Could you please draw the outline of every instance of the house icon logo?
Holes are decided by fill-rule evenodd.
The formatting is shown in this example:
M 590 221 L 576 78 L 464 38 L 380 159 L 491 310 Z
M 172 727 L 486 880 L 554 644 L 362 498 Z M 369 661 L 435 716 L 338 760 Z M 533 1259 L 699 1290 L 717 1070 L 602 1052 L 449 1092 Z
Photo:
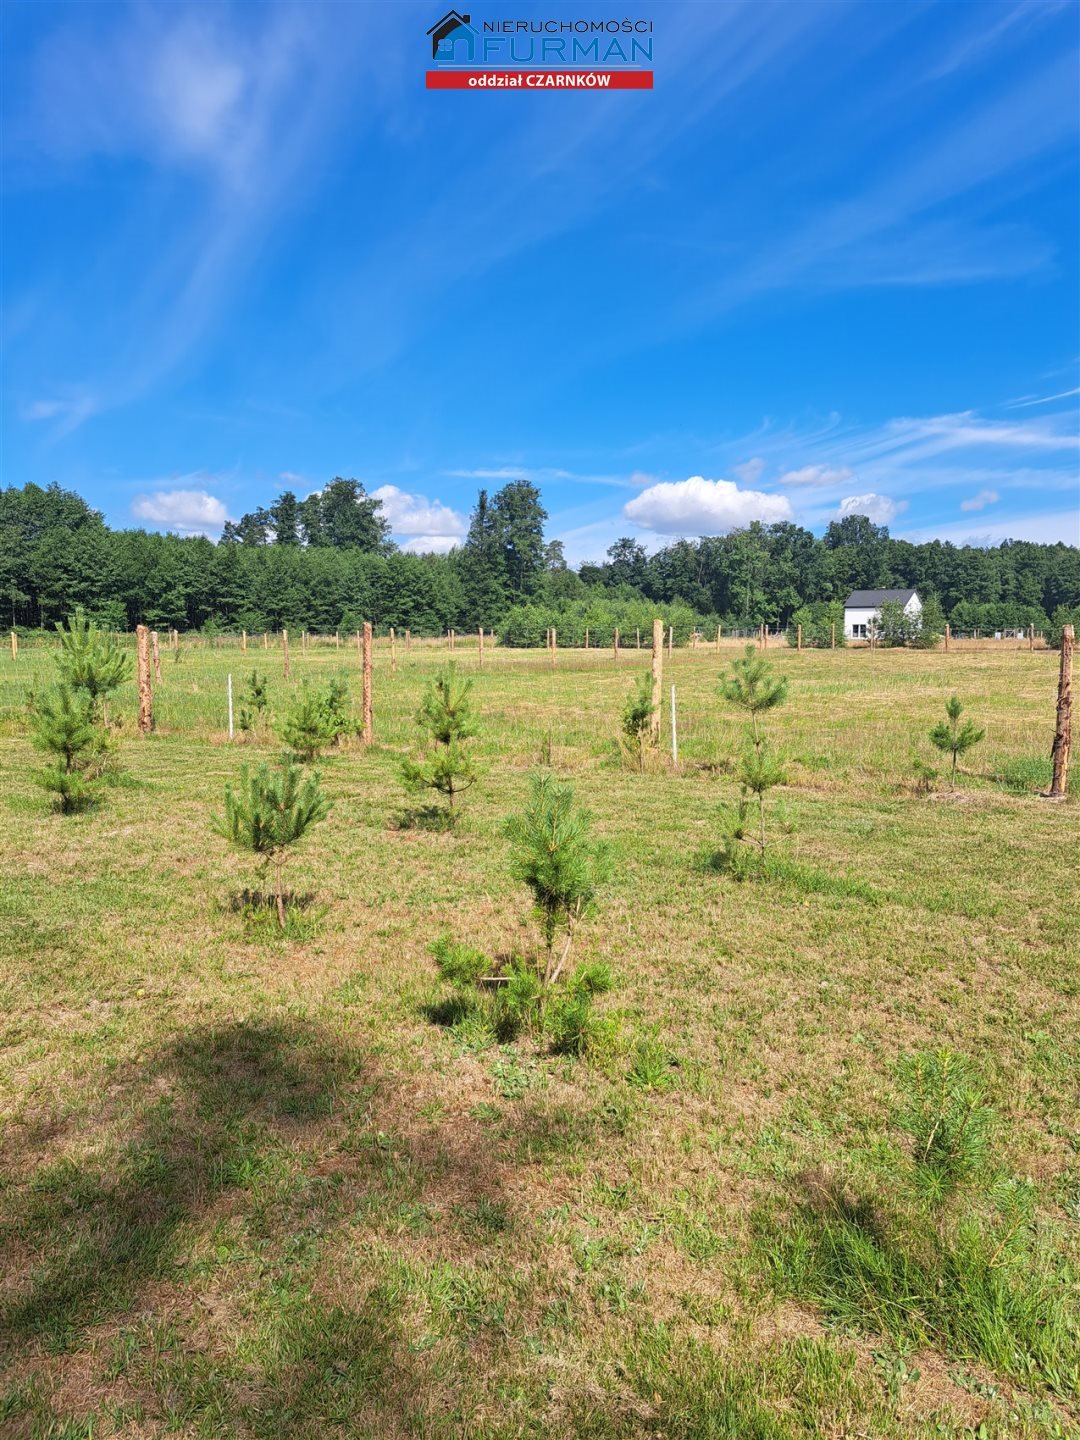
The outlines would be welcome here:
M 456 45 L 458 41 L 465 40 L 467 52 L 466 59 L 470 61 L 474 59 L 474 38 L 477 32 L 470 22 L 470 14 L 460 14 L 453 8 L 426 32 L 432 41 L 432 60 L 453 61 L 456 57 Z

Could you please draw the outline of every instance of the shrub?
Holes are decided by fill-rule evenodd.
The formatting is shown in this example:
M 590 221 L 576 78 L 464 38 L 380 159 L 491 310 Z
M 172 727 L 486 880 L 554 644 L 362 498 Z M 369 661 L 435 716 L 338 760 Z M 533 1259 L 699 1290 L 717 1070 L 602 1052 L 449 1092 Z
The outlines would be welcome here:
M 508 819 L 504 830 L 512 845 L 511 866 L 513 875 L 531 890 L 546 950 L 541 975 L 544 985 L 557 981 L 565 966 L 577 924 L 593 904 L 597 891 L 610 874 L 610 863 L 606 847 L 590 838 L 591 816 L 575 807 L 571 787 L 557 783 L 549 774 L 533 777 L 529 799 L 522 814 Z M 565 946 L 556 961 L 554 950 L 555 940 L 560 931 L 565 934 Z
M 253 773 L 242 767 L 237 788 L 226 785 L 223 817 L 212 816 L 212 827 L 236 847 L 260 856 L 274 872 L 274 894 L 279 926 L 284 930 L 286 922 L 283 882 L 283 868 L 290 849 L 300 841 L 314 825 L 325 819 L 331 807 L 314 774 L 306 777 L 298 766 L 286 757 L 274 771 L 264 762 Z
M 471 757 L 465 748 L 466 742 L 477 735 L 478 729 L 470 704 L 471 680 L 461 680 L 452 662 L 437 675 L 428 688 L 416 718 L 417 725 L 426 733 L 429 752 L 419 758 L 405 758 L 401 765 L 403 783 L 410 794 L 432 791 L 446 799 L 445 822 L 452 827 L 456 818 L 456 797 L 473 786 L 478 778 Z
M 952 755 L 951 781 L 955 789 L 958 759 L 984 738 L 986 732 L 969 720 L 959 723 L 964 708 L 957 696 L 952 696 L 946 703 L 947 722 L 939 722 L 929 733 L 930 742 L 939 750 Z

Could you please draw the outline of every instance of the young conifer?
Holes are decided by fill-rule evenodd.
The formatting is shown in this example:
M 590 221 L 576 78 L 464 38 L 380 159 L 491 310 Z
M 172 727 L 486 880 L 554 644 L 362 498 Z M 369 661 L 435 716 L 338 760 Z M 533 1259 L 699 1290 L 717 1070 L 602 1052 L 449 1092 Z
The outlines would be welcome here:
M 401 767 L 402 778 L 407 792 L 419 795 L 427 791 L 443 796 L 447 803 L 443 817 L 448 827 L 456 823 L 456 798 L 475 784 L 478 778 L 472 758 L 467 749 L 467 742 L 478 734 L 479 727 L 473 714 L 470 698 L 473 681 L 460 678 L 452 662 L 439 672 L 429 686 L 416 717 L 417 725 L 425 732 L 426 748 L 418 758 L 404 758 Z
M 274 874 L 274 895 L 279 925 L 284 929 L 286 922 L 283 883 L 283 868 L 290 849 L 300 841 L 314 825 L 325 819 L 331 807 L 314 774 L 307 775 L 288 757 L 274 770 L 264 761 L 253 773 L 243 766 L 236 789 L 226 785 L 223 817 L 213 816 L 211 822 L 215 831 L 237 847 L 261 857 Z
M 954 695 L 946 703 L 947 722 L 939 722 L 929 733 L 930 740 L 937 749 L 952 756 L 951 780 L 955 789 L 958 759 L 984 738 L 986 731 L 967 720 L 960 724 L 963 707 L 958 697 Z
M 719 683 L 721 697 L 747 714 L 751 723 L 736 773 L 740 783 L 740 797 L 735 807 L 724 811 L 723 853 L 728 867 L 736 874 L 744 874 L 746 867 L 742 841 L 757 847 L 759 861 L 763 866 L 767 851 L 765 823 L 765 796 L 770 789 L 784 782 L 785 776 L 781 762 L 774 754 L 759 726 L 759 715 L 785 703 L 789 686 L 786 677 L 776 677 L 769 662 L 749 644 L 743 658 L 732 661 L 729 674 Z M 751 807 L 756 810 L 756 835 L 752 831 Z

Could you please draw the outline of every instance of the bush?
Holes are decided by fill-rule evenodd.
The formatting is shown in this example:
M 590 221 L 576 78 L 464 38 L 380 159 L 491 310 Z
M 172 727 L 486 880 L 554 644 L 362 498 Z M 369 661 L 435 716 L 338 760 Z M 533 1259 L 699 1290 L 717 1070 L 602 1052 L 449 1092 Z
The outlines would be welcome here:
M 786 634 L 789 645 L 794 648 L 798 642 L 798 626 L 802 626 L 802 641 L 804 648 L 831 648 L 835 632 L 835 643 L 838 648 L 844 646 L 844 607 L 841 601 L 821 601 L 802 606 L 792 614 Z

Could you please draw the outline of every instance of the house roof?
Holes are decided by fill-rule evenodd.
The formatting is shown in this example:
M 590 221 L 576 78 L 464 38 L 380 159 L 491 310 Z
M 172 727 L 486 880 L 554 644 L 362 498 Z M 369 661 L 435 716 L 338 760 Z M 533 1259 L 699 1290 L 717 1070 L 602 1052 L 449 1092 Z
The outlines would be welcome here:
M 913 589 L 878 589 L 876 590 L 858 590 L 851 592 L 845 603 L 845 608 L 871 608 L 885 602 L 897 602 L 905 606 L 917 592 Z

